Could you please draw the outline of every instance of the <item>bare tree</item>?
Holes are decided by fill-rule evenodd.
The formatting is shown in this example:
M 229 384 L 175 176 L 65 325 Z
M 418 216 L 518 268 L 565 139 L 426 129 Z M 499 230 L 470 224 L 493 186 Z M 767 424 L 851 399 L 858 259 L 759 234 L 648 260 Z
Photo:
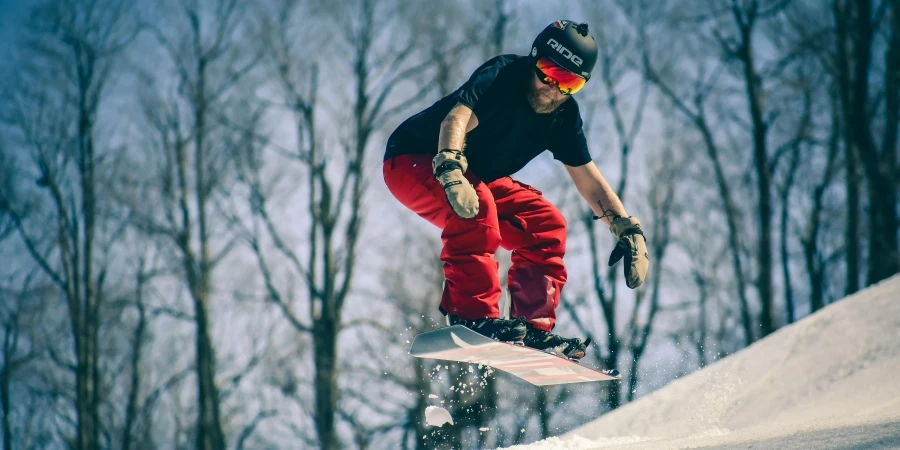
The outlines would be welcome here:
M 896 212 L 898 197 L 897 181 L 898 177 L 897 146 L 900 123 L 900 52 L 900 5 L 895 1 L 883 1 L 875 4 L 870 0 L 854 2 L 835 0 L 833 4 L 834 20 L 836 31 L 835 43 L 836 47 L 834 65 L 836 69 L 848 148 L 855 150 L 851 164 L 858 158 L 865 175 L 869 205 L 868 211 L 869 227 L 869 257 L 866 283 L 874 283 L 900 271 L 900 242 L 897 237 L 899 223 Z M 873 60 L 880 28 L 885 27 L 884 55 L 882 88 L 872 93 L 872 73 L 876 64 Z M 881 143 L 875 136 L 881 129 Z M 885 117 L 882 125 L 877 117 Z M 848 290 L 856 286 L 850 283 Z M 884 108 L 873 106 L 882 104 Z
M 795 145 L 791 151 L 784 183 L 778 189 L 779 200 L 781 201 L 779 222 L 780 240 L 779 244 L 783 279 L 786 324 L 792 324 L 796 319 L 796 311 L 792 281 L 790 250 L 789 246 L 790 196 L 795 183 L 800 162 L 800 154 L 799 145 Z
M 775 151 L 773 160 L 778 158 L 786 152 L 789 159 L 783 181 L 778 188 L 778 198 L 780 202 L 780 249 L 783 278 L 786 323 L 793 323 L 796 319 L 796 309 L 792 286 L 793 282 L 791 268 L 793 264 L 789 247 L 791 232 L 789 225 L 791 221 L 790 212 L 793 208 L 791 202 L 791 194 L 796 184 L 801 161 L 801 152 L 805 149 L 811 151 L 819 148 L 812 144 L 812 99 L 817 83 L 812 79 L 801 73 L 795 83 L 797 92 L 803 99 L 802 110 L 798 116 L 798 123 L 795 136 Z M 831 152 L 825 169 L 827 180 L 833 170 L 834 152 Z M 821 194 L 816 194 L 820 196 L 813 202 L 817 205 L 813 209 L 817 222 L 821 200 Z M 813 239 L 818 239 L 818 229 L 815 229 Z M 801 241 L 804 245 L 808 242 L 801 237 Z
M 153 443 L 147 435 L 147 431 L 153 427 L 141 418 L 148 413 L 142 410 L 147 406 L 145 402 L 153 397 L 153 391 L 147 392 L 151 395 L 144 398 L 144 393 L 147 389 L 147 377 L 142 368 L 151 339 L 151 325 L 154 318 L 159 317 L 162 313 L 148 309 L 147 292 L 153 279 L 164 272 L 156 267 L 152 261 L 148 264 L 146 257 L 140 257 L 135 271 L 132 298 L 122 301 L 126 307 L 133 306 L 136 314 L 135 322 L 129 348 L 128 370 L 130 371 L 124 414 L 124 422 L 121 432 L 121 450 L 130 450 L 134 448 L 146 448 Z M 144 426 L 144 433 L 140 433 L 140 426 Z
M 309 335 L 313 341 L 315 407 L 313 411 L 320 447 L 324 450 L 339 448 L 336 426 L 338 399 L 338 337 L 344 326 L 342 319 L 344 307 L 353 286 L 365 214 L 363 203 L 368 184 L 365 169 L 373 135 L 431 87 L 425 84 L 412 96 L 400 96 L 398 87 L 422 73 L 428 66 L 411 64 L 415 40 L 386 39 L 386 30 L 399 34 L 396 5 L 380 6 L 369 0 L 363 0 L 332 11 L 320 11 L 291 1 L 281 2 L 264 18 L 268 32 L 264 40 L 269 50 L 269 65 L 276 77 L 281 98 L 278 102 L 292 117 L 297 143 L 293 151 L 277 153 L 304 170 L 306 203 L 309 214 L 307 246 L 301 253 L 292 248 L 287 234 L 276 226 L 268 197 L 257 176 L 250 176 L 251 209 L 262 233 L 276 248 L 273 256 L 265 256 L 258 237 L 250 241 L 266 284 L 267 298 L 276 304 L 296 331 Z M 334 61 L 332 66 L 320 67 L 322 60 L 303 53 L 306 49 L 293 39 L 294 27 L 309 25 L 296 20 L 314 14 L 327 21 L 349 16 L 353 18 L 346 24 L 345 33 L 328 33 L 338 39 L 330 41 L 338 53 L 350 57 L 350 67 L 342 66 L 347 61 Z M 333 67 L 350 69 L 340 75 L 352 83 L 352 93 L 347 107 L 336 105 L 337 119 L 348 126 L 337 127 L 331 146 L 324 145 L 316 119 L 321 106 L 316 95 L 320 73 L 337 77 Z M 290 286 L 278 285 L 270 269 L 275 257 L 283 259 L 306 286 L 305 301 L 308 313 L 302 317 L 291 302 Z M 295 61 L 314 61 L 311 65 L 298 66 Z M 388 43 L 386 47 L 375 46 L 380 42 Z
M 4 298 L 0 312 L 0 332 L 2 336 L 0 352 L 0 408 L 2 419 L 3 450 L 13 450 L 13 406 L 11 402 L 11 387 L 16 376 L 23 366 L 36 358 L 39 350 L 33 343 L 29 344 L 30 340 L 22 316 L 35 313 L 27 305 L 38 305 L 42 303 L 31 299 L 38 296 L 35 290 L 31 285 L 34 280 L 34 273 L 28 275 L 21 282 L 21 288 L 13 290 L 11 286 L 0 286 L 0 298 Z M 25 442 L 24 438 L 18 442 Z M 22 402 L 21 396 L 18 401 Z
M 708 38 L 721 54 L 721 67 L 729 69 L 743 89 L 744 95 L 735 99 L 747 105 L 746 119 L 739 115 L 727 113 L 733 106 L 723 103 L 720 107 L 728 120 L 747 130 L 752 147 L 756 204 L 754 215 L 760 222 L 753 227 L 757 234 L 755 269 L 757 273 L 755 284 L 760 303 L 759 328 L 761 337 L 769 335 L 778 325 L 773 277 L 774 269 L 773 236 L 775 231 L 773 225 L 775 207 L 773 192 L 773 177 L 778 167 L 780 157 L 796 138 L 788 137 L 785 144 L 779 147 L 773 144 L 778 137 L 776 132 L 778 124 L 793 116 L 790 110 L 785 110 L 777 103 L 763 100 L 782 90 L 783 80 L 779 76 L 785 69 L 795 63 L 809 46 L 805 40 L 794 42 L 766 37 L 759 31 L 784 12 L 789 3 L 784 1 L 760 2 L 739 2 L 735 0 L 719 9 L 714 7 L 677 16 L 676 20 L 696 25 L 701 41 Z M 780 51 L 768 61 L 761 57 L 758 47 L 763 42 L 773 43 Z M 790 273 L 785 271 L 787 287 L 790 281 Z M 729 84 L 724 82 L 722 89 L 727 89 Z
M 829 147 L 827 163 L 821 181 L 814 187 L 812 197 L 812 206 L 806 227 L 802 235 L 801 240 L 810 289 L 810 314 L 825 306 L 824 292 L 827 263 L 834 258 L 823 254 L 819 242 L 822 226 L 822 218 L 824 207 L 824 195 L 836 172 L 836 160 L 838 152 L 838 144 L 834 138 Z
M 834 249 L 831 256 L 826 253 L 832 250 L 823 247 L 821 242 L 825 229 L 823 219 L 826 209 L 825 193 L 830 189 L 837 174 L 843 133 L 842 130 L 839 101 L 835 95 L 829 95 L 831 129 L 829 139 L 822 145 L 827 146 L 826 158 L 820 179 L 812 186 L 810 196 L 811 204 L 805 223 L 799 233 L 810 292 L 810 313 L 814 313 L 825 305 L 824 290 L 828 263 L 845 252 L 851 251 L 846 247 L 855 247 L 852 242 L 847 242 L 838 249 Z M 792 161 L 790 166 L 792 171 L 799 165 L 804 147 L 809 154 L 806 164 L 814 160 L 813 156 L 820 151 L 821 146 L 814 142 L 801 143 L 801 135 L 810 132 L 803 129 L 812 127 L 809 120 L 813 93 L 809 89 L 805 93 L 804 110 L 806 119 L 798 131 L 797 141 L 792 145 L 791 154 Z M 793 301 L 786 302 L 788 322 L 792 322 L 797 315 Z M 787 194 L 785 194 L 783 209 L 787 210 Z M 787 233 L 787 224 L 782 223 L 783 233 Z M 788 220 L 784 212 L 782 222 Z M 785 190 L 790 189 L 790 185 L 786 183 Z M 783 263 L 787 266 L 787 254 Z M 847 226 L 852 230 L 852 224 Z
M 639 31 L 642 55 L 640 64 L 643 74 L 674 107 L 695 129 L 700 135 L 702 144 L 713 169 L 715 183 L 727 224 L 727 239 L 732 267 L 735 278 L 735 289 L 739 303 L 744 342 L 748 345 L 755 339 L 753 331 L 755 322 L 751 316 L 743 257 L 744 249 L 740 231 L 741 213 L 735 199 L 734 188 L 727 175 L 722 149 L 713 132 L 713 127 L 708 116 L 709 100 L 722 73 L 715 61 L 696 61 L 695 75 L 691 81 L 679 80 L 691 86 L 684 93 L 677 83 L 678 67 L 661 56 L 666 51 L 651 45 L 662 41 L 646 34 L 651 28 L 649 18 L 654 16 L 654 12 L 636 8 L 629 12 L 629 20 Z M 704 53 L 696 48 L 696 40 L 685 39 L 681 44 L 689 47 L 680 51 L 700 55 Z M 664 7 L 659 10 L 657 14 L 666 12 Z
M 97 188 L 103 184 L 104 156 L 108 150 L 97 122 L 117 57 L 134 36 L 127 5 L 100 1 L 76 1 L 63 3 L 50 2 L 35 9 L 28 27 L 26 44 L 22 51 L 24 65 L 13 75 L 2 118 L 30 164 L 28 176 L 36 176 L 37 189 L 24 188 L 20 178 L 14 191 L 3 190 L 0 195 L 30 256 L 63 295 L 69 314 L 75 363 L 71 366 L 75 381 L 75 435 L 73 446 L 78 449 L 97 449 L 103 427 L 99 420 L 100 405 L 102 401 L 99 345 L 100 319 L 109 266 L 102 249 L 116 244 L 103 212 L 103 197 Z M 48 209 L 38 209 L 39 204 L 49 205 Z
M 213 273 L 234 247 L 235 241 L 221 217 L 233 168 L 231 148 L 236 132 L 221 124 L 219 117 L 227 114 L 232 98 L 258 59 L 258 55 L 239 45 L 239 36 L 249 32 L 243 20 L 242 7 L 234 0 L 199 2 L 185 0 L 170 2 L 171 10 L 161 13 L 150 13 L 151 21 L 145 24 L 162 53 L 161 58 L 165 63 L 143 68 L 146 78 L 156 81 L 155 89 L 144 90 L 141 100 L 148 150 L 143 171 L 135 172 L 129 185 L 145 187 L 148 191 L 131 193 L 124 200 L 130 205 L 135 224 L 149 237 L 155 237 L 163 255 L 167 255 L 187 289 L 193 309 L 191 319 L 195 328 L 195 363 L 197 405 L 196 446 L 201 449 L 224 449 L 226 440 L 221 417 L 220 388 L 216 381 L 217 369 L 210 317 L 213 299 Z M 178 84 L 173 93 L 168 88 L 167 77 L 172 75 Z M 148 194 L 156 199 L 156 204 L 148 208 L 143 200 Z
M 769 131 L 772 127 L 775 115 L 765 109 L 762 98 L 766 95 L 762 70 L 756 60 L 757 54 L 756 43 L 754 39 L 759 22 L 780 12 L 787 5 L 785 1 L 742 3 L 732 0 L 729 7 L 729 15 L 733 22 L 733 30 L 722 30 L 719 26 L 713 27 L 713 34 L 724 55 L 725 64 L 738 63 L 741 73 L 741 79 L 745 88 L 746 102 L 749 112 L 758 203 L 755 216 L 760 220 L 757 227 L 758 239 L 756 244 L 757 254 L 757 276 L 756 285 L 761 307 L 759 324 L 761 337 L 768 335 L 777 327 L 774 304 L 772 239 L 774 208 L 772 204 L 772 166 L 769 153 Z
M 698 299 L 698 305 L 699 315 L 696 329 L 691 334 L 692 342 L 694 343 L 698 361 L 698 366 L 701 368 L 705 367 L 708 363 L 706 347 L 708 332 L 707 309 L 708 293 L 706 277 L 698 271 L 694 272 L 694 280 L 697 286 L 699 294 Z
M 786 69 L 780 78 L 787 89 L 781 97 L 803 101 L 793 109 L 798 111 L 794 125 L 795 138 L 789 139 L 773 153 L 773 160 L 788 154 L 787 178 L 780 188 L 782 215 L 781 225 L 782 261 L 785 279 L 789 279 L 790 262 L 787 253 L 787 242 L 792 229 L 788 223 L 788 211 L 809 204 L 805 222 L 796 233 L 800 241 L 810 291 L 810 310 L 814 312 L 823 306 L 825 301 L 825 276 L 830 262 L 842 256 L 844 260 L 844 292 L 849 294 L 858 290 L 860 281 L 861 227 L 860 185 L 857 153 L 846 120 L 849 105 L 843 101 L 850 93 L 849 73 L 840 68 L 849 64 L 846 38 L 848 19 L 845 14 L 837 21 L 834 9 L 838 4 L 823 5 L 791 2 L 789 6 L 764 29 L 764 36 L 786 55 L 783 59 L 794 64 L 783 64 Z M 823 216 L 831 207 L 846 220 L 839 232 L 843 232 L 845 244 L 830 250 L 821 236 L 830 229 L 831 220 L 824 220 Z M 832 206 L 828 205 L 826 191 L 837 189 L 834 183 L 842 172 L 845 192 L 843 204 Z M 790 284 L 785 283 L 785 309 L 789 323 L 798 316 Z M 810 194 L 792 201 L 789 193 L 795 181 L 799 181 L 798 189 L 808 189 Z M 827 108 L 820 104 L 818 99 L 828 99 Z M 814 179 L 816 183 L 802 183 Z
M 679 183 L 680 163 L 674 160 L 671 149 L 666 149 L 660 159 L 660 166 L 652 180 L 650 190 L 651 221 L 652 225 L 651 234 L 654 238 L 652 249 L 653 260 L 659 269 L 665 266 L 665 258 L 671 239 L 670 221 L 673 209 L 676 205 L 676 187 Z M 629 351 L 631 355 L 630 367 L 628 371 L 628 387 L 625 400 L 630 403 L 636 395 L 639 374 L 638 367 L 648 343 L 661 300 L 660 288 L 663 277 L 661 272 L 658 268 L 656 274 L 652 279 L 649 294 L 644 291 L 639 291 L 630 316 L 630 328 Z M 646 311 L 641 318 L 645 295 L 649 295 Z M 666 140 L 672 142 L 671 134 Z
M 780 233 L 786 321 L 791 324 L 799 316 L 792 278 L 792 266 L 796 265 L 791 256 L 790 245 L 795 235 L 799 241 L 808 277 L 811 309 L 815 311 L 823 305 L 823 276 L 827 268 L 825 262 L 833 258 L 823 258 L 822 236 L 827 230 L 822 216 L 828 206 L 825 197 L 826 190 L 834 189 L 833 182 L 839 172 L 839 157 L 843 136 L 838 92 L 839 83 L 828 75 L 834 62 L 831 39 L 821 39 L 832 35 L 831 12 L 821 5 L 792 2 L 762 29 L 763 33 L 785 56 L 779 58 L 784 69 L 779 75 L 786 104 L 773 106 L 773 111 L 792 110 L 798 111 L 788 123 L 787 140 L 773 152 L 772 161 L 789 158 L 782 181 L 778 190 L 781 210 Z M 848 193 L 845 204 L 837 207 L 845 213 L 847 235 L 858 235 L 858 200 L 853 192 L 858 183 L 848 172 L 846 187 Z M 858 247 L 842 246 L 835 256 L 846 252 L 848 287 L 858 279 Z M 806 223 L 799 223 L 796 212 L 808 206 L 808 210 L 804 212 Z
M 249 237 L 250 248 L 257 256 L 258 266 L 266 283 L 266 298 L 277 305 L 294 330 L 312 337 L 313 349 L 315 405 L 313 411 L 320 448 L 326 449 L 338 448 L 337 426 L 339 357 L 337 339 L 344 326 L 342 319 L 344 306 L 353 286 L 364 215 L 363 202 L 367 187 L 364 169 L 373 134 L 404 109 L 409 100 L 393 101 L 398 87 L 426 69 L 425 65 L 408 65 L 413 41 L 401 42 L 402 47 L 376 51 L 375 43 L 385 39 L 384 32 L 397 8 L 380 9 L 371 1 L 365 0 L 333 11 L 320 11 L 292 1 L 278 2 L 273 11 L 263 13 L 266 33 L 264 42 L 269 51 L 268 58 L 281 98 L 274 103 L 290 113 L 296 134 L 297 146 L 289 152 L 270 144 L 276 155 L 304 170 L 306 204 L 309 209 L 308 247 L 299 252 L 291 248 L 289 235 L 277 227 L 270 204 L 271 186 L 262 183 L 261 166 L 253 167 L 244 175 L 251 194 L 250 208 L 257 225 L 246 228 L 258 230 Z M 325 147 L 316 118 L 321 107 L 316 96 L 322 60 L 304 54 L 305 49 L 293 38 L 296 28 L 310 25 L 297 19 L 314 13 L 325 20 L 333 20 L 331 14 L 351 14 L 355 18 L 348 24 L 347 33 L 331 34 L 338 38 L 329 43 L 352 60 L 348 77 L 353 86 L 349 109 L 337 108 L 348 128 L 340 127 L 333 139 L 340 145 Z M 306 284 L 306 296 L 307 314 L 298 314 L 290 286 L 279 284 L 271 268 L 276 258 L 286 261 L 289 268 Z M 274 252 L 270 256 L 263 245 L 263 237 L 273 244 Z M 316 61 L 310 65 L 297 65 L 295 61 Z M 385 70 L 405 66 L 399 73 Z M 339 68 L 344 61 L 334 61 Z M 421 92 L 431 88 L 423 85 Z M 327 76 L 338 76 L 328 71 Z
M 429 4 L 429 12 L 408 11 L 412 31 L 417 38 L 416 49 L 427 57 L 433 77 L 421 84 L 434 87 L 421 94 L 432 96 L 443 96 L 452 92 L 469 74 L 462 70 L 467 64 L 475 62 L 471 56 L 474 52 L 488 58 L 499 55 L 505 43 L 510 19 L 514 13 L 506 12 L 506 0 L 495 0 L 494 3 L 480 2 L 450 2 Z M 471 8 L 479 9 L 479 14 L 472 14 Z M 483 36 L 490 29 L 489 36 Z M 484 61 L 478 60 L 477 65 Z
M 508 0 L 493 0 L 489 1 L 475 1 L 465 7 L 476 9 L 477 13 L 473 14 L 469 13 L 461 15 L 458 20 L 468 31 L 469 40 L 466 44 L 479 47 L 481 51 L 482 59 L 486 60 L 503 53 L 509 33 L 510 24 L 514 22 L 517 17 L 515 9 L 511 8 Z

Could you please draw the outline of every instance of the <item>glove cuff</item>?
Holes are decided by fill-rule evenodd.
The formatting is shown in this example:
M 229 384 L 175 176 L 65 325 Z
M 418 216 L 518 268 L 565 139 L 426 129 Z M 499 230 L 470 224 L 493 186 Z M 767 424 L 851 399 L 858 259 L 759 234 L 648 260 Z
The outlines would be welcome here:
M 627 217 L 620 217 L 612 221 L 609 228 L 612 234 L 618 239 L 620 239 L 624 236 L 638 234 L 643 235 L 639 220 L 632 216 Z
M 465 157 L 461 151 L 452 149 L 443 149 L 433 158 L 432 162 L 433 172 L 436 177 L 439 177 L 443 174 L 454 169 L 458 169 L 465 173 L 468 165 Z

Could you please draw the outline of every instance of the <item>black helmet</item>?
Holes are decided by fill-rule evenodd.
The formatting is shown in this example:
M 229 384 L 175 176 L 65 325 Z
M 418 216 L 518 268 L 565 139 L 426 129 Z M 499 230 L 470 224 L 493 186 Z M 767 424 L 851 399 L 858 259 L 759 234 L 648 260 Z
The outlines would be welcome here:
M 598 49 L 596 42 L 588 30 L 587 23 L 576 24 L 568 20 L 561 20 L 548 25 L 537 37 L 532 45 L 531 56 L 535 58 L 547 57 L 560 66 L 571 72 L 588 80 L 597 59 Z

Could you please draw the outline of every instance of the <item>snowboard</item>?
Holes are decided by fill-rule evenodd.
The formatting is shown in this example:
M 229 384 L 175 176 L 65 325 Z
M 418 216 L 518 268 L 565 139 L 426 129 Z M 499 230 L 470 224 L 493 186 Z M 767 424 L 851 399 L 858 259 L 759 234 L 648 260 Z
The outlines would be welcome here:
M 617 380 L 621 378 L 617 370 L 597 370 L 564 357 L 520 345 L 496 341 L 461 325 L 455 325 L 420 334 L 415 337 L 409 351 L 410 355 L 421 358 L 447 360 L 459 362 L 486 365 L 508 373 L 537 386 L 544 386 L 599 381 Z

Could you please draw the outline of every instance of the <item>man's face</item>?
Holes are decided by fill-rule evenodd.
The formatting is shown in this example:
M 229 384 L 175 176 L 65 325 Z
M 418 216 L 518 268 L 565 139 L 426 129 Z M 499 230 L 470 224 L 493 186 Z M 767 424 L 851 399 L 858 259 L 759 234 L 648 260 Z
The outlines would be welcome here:
M 527 96 L 529 103 L 536 113 L 549 113 L 555 110 L 567 100 L 569 96 L 563 95 L 556 86 L 543 83 L 534 72 L 531 76 L 531 82 L 528 89 Z

